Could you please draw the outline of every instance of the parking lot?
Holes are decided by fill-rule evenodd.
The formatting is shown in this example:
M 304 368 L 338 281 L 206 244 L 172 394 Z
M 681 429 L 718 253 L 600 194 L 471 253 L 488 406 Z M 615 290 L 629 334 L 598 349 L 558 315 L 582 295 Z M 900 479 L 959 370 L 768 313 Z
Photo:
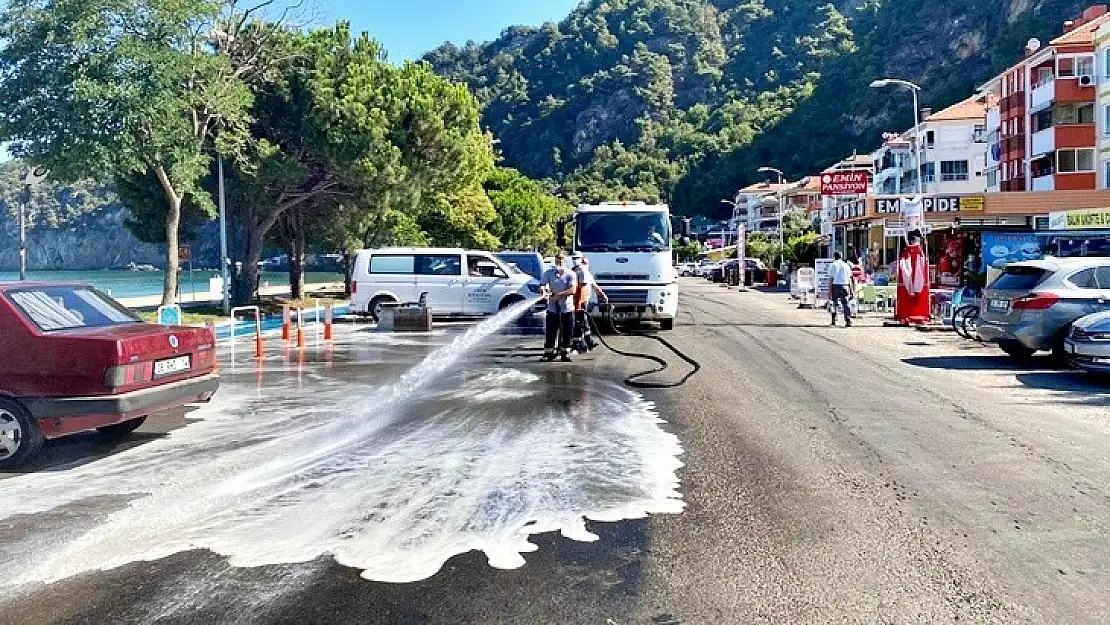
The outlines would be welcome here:
M 332 344 L 310 335 L 304 351 L 271 337 L 261 366 L 248 343 L 220 350 L 224 386 L 209 406 L 152 419 L 130 440 L 111 444 L 91 435 L 59 440 L 28 471 L 0 478 L 0 614 L 12 623 L 351 623 L 504 623 L 931 622 L 1095 622 L 1109 617 L 1110 547 L 1110 389 L 1105 380 L 1041 363 L 1016 364 L 998 350 L 950 335 L 884 327 L 875 315 L 851 329 L 830 328 L 823 312 L 799 309 L 783 293 L 742 292 L 688 279 L 673 341 L 701 363 L 704 371 L 678 390 L 632 392 L 621 378 L 649 365 L 600 351 L 571 364 L 541 365 L 535 330 L 447 323 L 431 334 L 395 335 L 344 325 Z M 619 346 L 656 353 L 656 347 L 634 338 L 611 337 Z M 679 362 L 663 378 L 684 372 Z

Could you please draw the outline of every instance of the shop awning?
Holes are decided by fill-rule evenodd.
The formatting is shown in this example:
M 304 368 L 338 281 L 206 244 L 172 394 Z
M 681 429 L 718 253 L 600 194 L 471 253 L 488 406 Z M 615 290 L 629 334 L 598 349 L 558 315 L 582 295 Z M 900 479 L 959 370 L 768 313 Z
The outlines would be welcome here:
M 1095 238 L 1106 237 L 1110 238 L 1110 229 L 1102 229 L 1100 230 L 1067 230 L 1037 231 L 1033 233 L 1037 236 L 1042 237 L 1073 238 Z

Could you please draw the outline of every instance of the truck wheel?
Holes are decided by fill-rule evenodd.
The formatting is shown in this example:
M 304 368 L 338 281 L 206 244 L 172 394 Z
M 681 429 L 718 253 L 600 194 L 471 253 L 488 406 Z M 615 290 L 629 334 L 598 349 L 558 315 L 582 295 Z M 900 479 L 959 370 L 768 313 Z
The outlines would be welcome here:
M 1070 323 L 1060 331 L 1054 339 L 1052 350 L 1052 359 L 1055 366 L 1062 369 L 1069 369 L 1073 368 L 1071 364 L 1069 356 L 1066 350 L 1066 341 L 1071 332 L 1072 327 Z
M 15 401 L 0 397 L 0 470 L 8 470 L 16 468 L 38 453 L 45 441 L 36 419 L 30 416 L 24 408 Z
M 674 319 L 665 319 L 661 321 L 661 330 L 666 331 L 672 331 L 674 328 Z
M 395 301 L 392 297 L 386 296 L 379 296 L 370 301 L 367 311 L 375 322 L 378 322 L 384 305 Z
M 113 437 L 120 437 L 128 435 L 138 428 L 146 421 L 147 417 L 143 416 L 116 424 L 97 428 L 97 430 L 100 434 Z

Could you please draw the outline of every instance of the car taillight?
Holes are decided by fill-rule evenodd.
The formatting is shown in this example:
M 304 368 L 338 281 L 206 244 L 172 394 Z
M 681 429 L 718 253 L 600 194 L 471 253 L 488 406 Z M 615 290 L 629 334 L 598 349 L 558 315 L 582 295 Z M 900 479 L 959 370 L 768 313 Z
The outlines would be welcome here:
M 1059 296 L 1049 293 L 1033 293 L 1029 295 L 1018 299 L 1013 302 L 1013 310 L 1046 310 L 1050 308 L 1060 300 Z
M 105 386 L 109 388 L 117 388 L 149 381 L 153 378 L 153 362 L 143 362 L 111 367 L 105 372 L 104 381 Z

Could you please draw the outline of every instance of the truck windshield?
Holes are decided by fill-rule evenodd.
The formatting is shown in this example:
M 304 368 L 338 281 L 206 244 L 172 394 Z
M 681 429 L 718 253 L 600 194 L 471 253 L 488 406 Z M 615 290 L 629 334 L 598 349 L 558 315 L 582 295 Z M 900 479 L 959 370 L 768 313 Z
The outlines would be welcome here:
M 15 304 L 22 314 L 44 332 L 82 328 L 100 327 L 121 324 L 131 324 L 142 322 L 125 308 L 99 291 L 84 287 L 54 286 L 44 286 L 8 291 L 8 299 Z
M 671 250 L 671 229 L 669 217 L 666 213 L 650 212 L 617 212 L 613 213 L 588 213 L 580 214 L 577 219 L 577 250 L 584 252 L 662 252 Z

